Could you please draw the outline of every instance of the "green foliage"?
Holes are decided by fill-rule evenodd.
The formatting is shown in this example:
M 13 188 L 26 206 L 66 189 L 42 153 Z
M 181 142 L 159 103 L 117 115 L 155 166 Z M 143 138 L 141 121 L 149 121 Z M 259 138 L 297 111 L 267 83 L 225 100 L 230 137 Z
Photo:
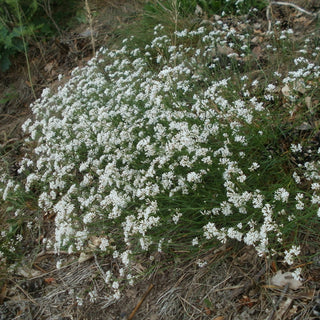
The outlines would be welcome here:
M 221 13 L 230 14 L 244 14 L 248 13 L 251 8 L 255 8 L 261 10 L 266 7 L 266 1 L 254 0 L 200 0 L 196 0 L 197 4 L 208 14 L 223 14 Z M 183 2 L 189 2 L 184 0 L 180 0 Z
M 154 14 L 157 13 L 161 13 L 161 11 L 171 11 L 172 7 L 176 6 L 178 9 L 180 15 L 185 16 L 191 15 L 195 13 L 198 5 L 202 9 L 204 13 L 208 15 L 219 14 L 246 14 L 253 8 L 260 10 L 264 9 L 267 5 L 266 1 L 254 0 L 245 0 L 247 1 L 239 0 L 171 0 L 161 1 L 155 0 L 148 3 L 145 8 L 146 11 Z
M 7 71 L 11 64 L 11 58 L 18 53 L 26 50 L 32 39 L 39 40 L 44 37 L 52 36 L 58 31 L 56 26 L 60 25 L 62 29 L 68 26 L 71 18 L 75 13 L 78 7 L 78 2 L 74 0 L 68 1 L 67 6 L 64 1 L 57 0 L 53 1 L 43 0 L 0 0 L 0 71 Z
M 34 0 L 30 2 L 15 0 L 1 0 L 0 3 L 0 70 L 5 71 L 9 69 L 10 65 L 10 57 L 24 50 L 24 46 L 23 39 L 34 33 L 35 28 L 31 21 L 31 18 L 37 9 L 37 1 Z

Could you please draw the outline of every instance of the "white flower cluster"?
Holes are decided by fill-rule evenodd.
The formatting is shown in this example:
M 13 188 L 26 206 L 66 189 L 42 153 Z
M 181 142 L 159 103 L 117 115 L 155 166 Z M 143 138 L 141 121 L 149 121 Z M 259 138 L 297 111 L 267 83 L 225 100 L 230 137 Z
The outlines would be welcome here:
M 225 24 L 217 23 L 208 31 L 203 27 L 193 31 L 176 31 L 177 43 L 172 44 L 169 36 L 163 34 L 160 25 L 155 30 L 155 37 L 145 48 L 130 50 L 127 39 L 120 50 L 103 49 L 84 68 L 74 70 L 71 79 L 54 94 L 45 89 L 40 99 L 32 105 L 34 120 L 28 120 L 23 127 L 30 136 L 29 141 L 37 141 L 33 156 L 27 157 L 21 162 L 20 173 L 29 172 L 25 186 L 26 191 L 30 191 L 34 183 L 41 187 L 38 203 L 43 212 L 55 212 L 55 250 L 64 248 L 72 252 L 85 250 L 91 234 L 104 234 L 116 240 L 110 241 L 106 238 L 100 245 L 101 250 L 111 252 L 114 258 L 120 258 L 124 268 L 128 268 L 133 251 L 139 246 L 144 251 L 153 246 L 160 251 L 171 239 L 162 234 L 155 240 L 158 230 L 185 228 L 195 223 L 200 232 L 192 237 L 192 245 L 196 246 L 206 239 L 216 238 L 222 242 L 233 239 L 255 246 L 259 254 L 270 253 L 270 233 L 281 243 L 281 227 L 275 219 L 287 204 L 296 200 L 296 210 L 302 211 L 307 200 L 302 193 L 295 193 L 277 185 L 268 195 L 264 180 L 259 177 L 265 172 L 265 164 L 272 155 L 265 155 L 265 124 L 261 119 L 269 117 L 263 101 L 259 101 L 248 89 L 246 76 L 240 80 L 239 89 L 243 98 L 225 93 L 233 85 L 231 77 L 218 76 L 208 81 L 207 72 L 218 73 L 213 65 L 213 53 L 218 43 L 233 47 L 232 42 L 237 36 L 236 31 Z M 306 179 L 319 183 L 318 163 L 305 163 Z M 110 272 L 106 280 L 118 296 L 119 282 L 109 280 L 113 277 Z M 238 46 L 237 56 L 244 57 L 248 48 Z M 256 151 L 254 135 L 261 141 L 261 152 Z M 296 249 L 286 253 L 286 261 L 291 262 Z M 314 198 L 317 203 L 318 186 L 313 184 Z M 271 84 L 265 90 L 270 93 L 275 92 L 275 86 Z M 189 47 L 187 43 L 201 43 L 199 47 Z M 238 63 L 236 58 L 230 57 L 230 63 Z M 247 38 L 239 36 L 238 42 Z M 90 299 L 96 298 L 92 292 Z M 292 146 L 293 151 L 300 149 Z

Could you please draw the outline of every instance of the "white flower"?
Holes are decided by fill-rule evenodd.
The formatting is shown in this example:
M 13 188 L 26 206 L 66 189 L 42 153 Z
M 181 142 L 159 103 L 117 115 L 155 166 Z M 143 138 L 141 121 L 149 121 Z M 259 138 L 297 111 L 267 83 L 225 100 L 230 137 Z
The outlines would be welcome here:
M 91 212 L 90 212 L 86 214 L 83 219 L 84 224 L 88 224 L 88 223 L 92 222 L 95 217 L 95 213 Z
M 114 289 L 118 289 L 119 287 L 119 282 L 118 281 L 114 281 L 112 284 L 112 288 Z
M 92 301 L 92 303 L 96 301 L 98 297 L 98 295 L 96 291 L 97 290 L 93 290 L 88 293 L 90 301 L 91 303 Z
M 196 263 L 199 268 L 203 268 L 204 267 L 208 264 L 207 261 L 205 261 L 198 259 L 196 262 Z
M 286 189 L 282 188 L 278 188 L 275 192 L 274 195 L 274 199 L 278 201 L 281 201 L 285 203 L 288 202 L 289 194 L 289 193 Z
M 252 165 L 247 169 L 252 172 L 253 171 L 257 170 L 260 166 L 257 162 L 253 162 Z
M 311 189 L 314 190 L 320 190 L 320 183 L 316 182 L 317 183 L 312 183 L 311 185 Z
M 56 268 L 59 269 L 60 269 L 62 265 L 62 261 L 60 260 L 58 260 L 56 264 Z
M 112 274 L 110 270 L 108 270 L 105 274 L 105 283 L 108 284 L 109 284 L 111 280 Z
M 291 180 L 297 183 L 305 182 L 311 189 L 295 195 L 296 210 L 291 211 L 287 203 L 295 196 L 288 192 L 290 184 L 281 185 L 281 181 L 275 181 L 276 186 L 271 198 L 266 186 L 254 186 L 255 182 L 263 183 L 266 172 L 260 163 L 261 155 L 255 156 L 255 144 L 260 139 L 262 149 L 269 134 L 269 125 L 264 126 L 264 121 L 272 118 L 274 109 L 266 108 L 267 100 L 274 100 L 280 87 L 282 74 L 275 72 L 276 84 L 266 84 L 265 99 L 257 99 L 258 79 L 250 82 L 250 77 L 242 76 L 239 90 L 232 85 L 231 63 L 224 68 L 229 78 L 219 74 L 220 57 L 211 57 L 216 44 L 235 50 L 228 57 L 242 57 L 248 49 L 248 37 L 225 21 L 216 21 L 207 29 L 203 26 L 194 30 L 175 30 L 173 39 L 161 25 L 155 26 L 153 39 L 142 49 L 133 47 L 132 38 L 125 39 L 120 49 L 104 49 L 83 68 L 75 68 L 69 81 L 59 87 L 56 94 L 45 88 L 41 98 L 32 105 L 33 117 L 24 124 L 28 146 L 35 146 L 32 159 L 23 158 L 18 173 L 26 177 L 25 190 L 31 192 L 36 191 L 39 208 L 45 213 L 53 213 L 55 217 L 55 238 L 46 242 L 58 253 L 62 248 L 70 253 L 75 250 L 86 251 L 93 233 L 99 237 L 98 249 L 110 255 L 120 263 L 118 273 L 113 275 L 107 270 L 105 282 L 114 290 L 109 299 L 120 297 L 119 281 L 125 279 L 133 256 L 130 250 L 139 241 L 142 251 L 156 245 L 161 252 L 164 239 L 155 236 L 159 230 L 187 228 L 194 214 L 206 240 L 215 238 L 224 243 L 229 239 L 236 239 L 256 248 L 259 254 L 273 254 L 271 240 L 278 245 L 284 237 L 280 230 L 284 228 L 276 219 L 295 220 L 298 216 L 297 211 L 311 204 L 313 209 L 320 204 L 320 183 L 319 164 L 316 159 L 299 165 Z M 293 62 L 298 66 L 282 81 L 292 87 L 300 81 L 306 84 L 306 91 L 320 75 L 318 66 L 304 58 L 298 58 Z M 12 200 L 20 191 L 20 185 L 1 175 L 1 195 L 4 200 Z M 104 235 L 116 234 L 124 242 L 122 246 Z M 303 152 L 302 144 L 291 144 L 291 152 Z M 200 238 L 191 235 L 190 246 L 199 247 Z M 265 161 L 276 161 L 277 153 L 265 155 Z M 286 258 L 289 262 L 295 252 L 288 250 Z M 279 35 L 287 38 L 291 31 L 285 31 Z M 295 97 L 286 101 L 293 106 Z M 235 5 L 241 5 L 245 1 L 237 0 Z M 272 50 L 277 49 L 266 43 L 266 47 Z M 93 290 L 89 299 L 96 299 Z M 157 68 L 149 68 L 157 62 Z M 316 214 L 320 217 L 320 208 Z
M 103 237 L 99 240 L 101 241 L 99 247 L 101 251 L 107 251 L 105 250 L 109 247 L 110 243 L 109 245 L 109 240 L 105 237 Z
M 125 266 L 128 266 L 130 262 L 130 258 L 131 250 L 127 250 L 121 254 L 121 258 L 122 262 Z
M 76 302 L 78 306 L 82 306 L 83 304 L 83 298 L 76 296 Z
M 291 273 L 292 275 L 295 280 L 301 281 L 303 280 L 301 274 L 302 269 L 301 268 L 297 268 L 292 272 Z
M 253 207 L 256 208 L 262 208 L 263 204 L 264 197 L 260 192 L 259 190 L 256 190 L 252 198 Z
M 257 79 L 253 81 L 251 85 L 254 87 L 258 85 L 259 83 L 259 81 Z
M 267 90 L 265 91 L 272 93 L 270 92 L 275 92 L 276 88 L 276 86 L 272 84 L 268 84 L 268 85 L 265 90 Z
M 178 223 L 180 218 L 182 215 L 182 213 L 178 210 L 180 209 L 176 209 L 176 211 L 175 215 L 173 215 L 172 219 L 175 224 L 176 224 Z
M 295 171 L 293 174 L 293 177 L 295 181 L 297 184 L 301 183 L 301 179 L 297 173 Z
M 194 238 L 192 240 L 192 246 L 197 246 L 199 244 L 198 237 Z
M 191 172 L 187 174 L 187 181 L 190 183 L 199 183 L 201 180 L 201 175 L 194 172 Z
M 285 254 L 284 258 L 284 262 L 288 264 L 288 265 L 292 265 L 294 262 L 294 258 L 298 256 L 300 254 L 301 250 L 300 246 L 297 246 L 293 245 L 289 250 L 285 250 L 284 254 Z
M 231 239 L 235 239 L 239 241 L 243 240 L 242 239 L 243 234 L 240 231 L 236 230 L 232 227 L 231 227 L 229 228 L 228 228 L 227 232 L 227 236 Z
M 14 184 L 13 180 L 8 180 L 5 190 L 3 191 L 3 195 L 2 197 L 4 201 L 7 200 L 8 195 L 10 190 L 14 185 Z
M 296 197 L 294 198 L 297 200 L 296 207 L 297 210 L 303 210 L 304 208 L 304 204 L 302 200 L 303 200 L 304 196 L 305 195 L 301 193 L 297 193 Z
M 290 148 L 293 153 L 300 152 L 302 152 L 302 148 L 301 144 L 291 144 Z

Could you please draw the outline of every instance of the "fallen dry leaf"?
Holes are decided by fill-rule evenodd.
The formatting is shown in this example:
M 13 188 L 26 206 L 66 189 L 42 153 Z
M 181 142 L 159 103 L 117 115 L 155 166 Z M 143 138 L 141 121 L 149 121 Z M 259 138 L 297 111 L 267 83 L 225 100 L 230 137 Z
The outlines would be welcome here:
M 306 92 L 305 83 L 304 84 L 303 80 L 296 80 L 294 83 L 294 89 L 300 93 L 303 94 Z
M 49 277 L 51 278 L 45 278 L 44 280 L 47 284 L 51 284 L 56 282 L 55 278 Z
M 259 59 L 262 55 L 262 50 L 261 46 L 257 45 L 259 46 L 255 46 L 252 51 L 252 53 L 256 59 Z
M 40 271 L 32 269 L 26 266 L 22 267 L 18 267 L 16 270 L 16 274 L 21 276 L 25 278 L 31 278 L 39 276 L 41 273 Z
M 45 71 L 49 73 L 50 73 L 53 68 L 54 64 L 53 62 L 49 62 L 49 64 L 48 62 L 44 68 Z
M 287 285 L 288 285 L 290 289 L 296 290 L 302 286 L 302 282 L 294 278 L 291 272 L 287 272 L 283 273 L 282 272 L 280 269 L 271 279 L 271 284 L 280 287 L 284 287 Z
M 250 308 L 253 307 L 253 306 L 255 302 L 256 301 L 251 300 L 250 297 L 249 297 L 245 295 L 239 300 L 241 301 L 239 301 L 242 305 L 247 306 Z
M 305 102 L 310 112 L 313 112 L 312 107 L 312 102 L 311 97 L 307 96 L 306 98 L 305 96 Z
M 211 315 L 212 312 L 208 307 L 204 306 L 205 311 L 206 315 Z
M 91 259 L 92 257 L 93 259 L 93 254 L 87 254 L 83 252 L 82 251 L 79 257 L 78 262 L 81 263 Z
M 95 249 L 99 247 L 101 243 L 101 237 L 93 236 L 92 236 L 89 241 L 89 242 L 88 246 L 92 249 Z
M 287 97 L 290 95 L 290 89 L 288 85 L 285 85 L 281 90 L 283 95 Z

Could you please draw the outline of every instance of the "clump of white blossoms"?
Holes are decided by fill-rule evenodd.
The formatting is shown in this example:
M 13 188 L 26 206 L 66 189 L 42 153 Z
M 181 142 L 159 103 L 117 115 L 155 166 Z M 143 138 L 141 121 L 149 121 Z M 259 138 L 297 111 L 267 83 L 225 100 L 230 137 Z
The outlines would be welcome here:
M 103 240 L 98 249 L 120 260 L 122 275 L 110 275 L 108 282 L 118 298 L 119 277 L 132 281 L 132 275 L 126 273 L 130 266 L 132 254 L 137 251 L 156 251 L 175 244 L 189 230 L 189 243 L 193 248 L 214 238 L 224 242 L 232 238 L 255 247 L 259 254 L 271 254 L 275 247 L 281 255 L 285 220 L 293 226 L 296 213 L 298 219 L 307 210 L 317 212 L 319 187 L 307 194 L 295 183 L 294 174 L 313 183 L 319 182 L 319 161 L 309 162 L 287 175 L 281 167 L 281 161 L 269 161 L 274 155 L 272 147 L 273 117 L 267 107 L 271 99 L 257 98 L 247 76 L 237 80 L 237 90 L 231 73 L 225 78 L 215 54 L 217 44 L 232 47 L 234 54 L 228 58 L 229 68 L 247 54 L 247 46 L 232 45 L 232 41 L 246 41 L 246 36 L 236 34 L 235 30 L 222 23 L 216 23 L 211 29 L 201 28 L 191 31 L 176 31 L 175 42 L 157 26 L 154 39 L 142 49 L 134 48 L 134 39 L 124 41 L 122 48 L 117 50 L 102 49 L 84 68 L 74 70 L 71 79 L 55 93 L 45 89 L 40 99 L 32 105 L 33 119 L 26 122 L 23 127 L 29 137 L 26 142 L 35 145 L 34 151 L 21 162 L 20 173 L 26 175 L 25 191 L 36 189 L 38 194 L 38 205 L 42 213 L 55 213 L 55 249 L 57 253 L 62 249 L 72 252 L 89 250 L 92 235 L 101 236 Z M 286 246 L 285 259 L 290 264 L 299 248 Z M 320 76 L 318 67 L 307 65 L 308 77 Z M 271 94 L 277 89 L 271 84 L 265 88 Z M 293 153 L 297 148 L 291 147 Z

